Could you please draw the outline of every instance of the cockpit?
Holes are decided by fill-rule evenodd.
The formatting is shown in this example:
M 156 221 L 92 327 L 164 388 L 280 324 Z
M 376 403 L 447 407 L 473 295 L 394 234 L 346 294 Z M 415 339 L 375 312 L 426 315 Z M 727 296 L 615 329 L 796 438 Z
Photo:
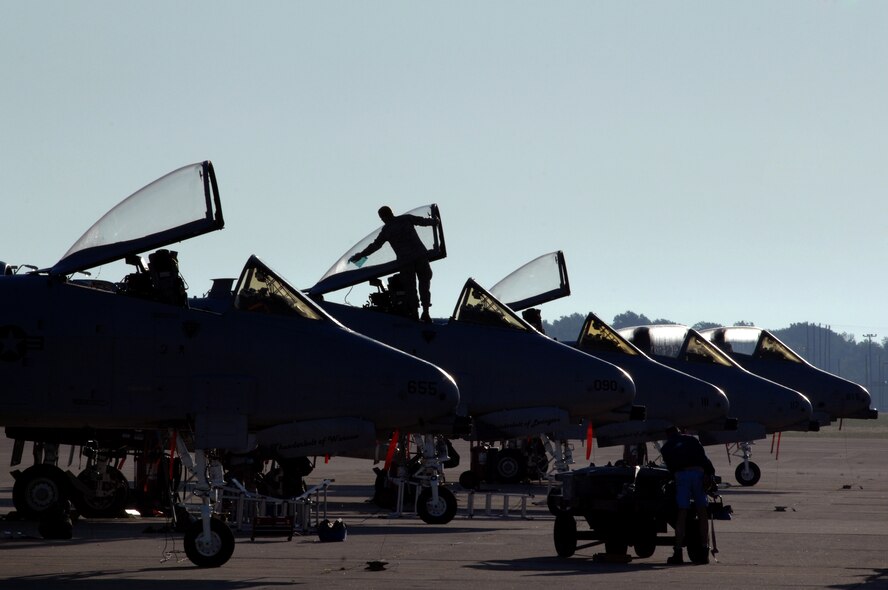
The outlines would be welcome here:
M 314 320 L 320 320 L 324 317 L 307 298 L 289 285 L 256 257 L 251 256 L 242 272 L 234 291 L 234 309 L 241 311 L 286 316 L 296 316 Z
M 639 356 L 638 350 L 611 327 L 591 313 L 587 317 L 578 342 L 578 347 L 582 350 L 591 354 L 600 353 L 618 353 L 630 356 Z
M 673 325 L 658 325 L 623 329 L 618 332 L 644 352 L 657 356 L 667 357 L 690 362 L 705 363 L 727 366 L 735 366 L 734 362 L 699 333 L 685 326 Z
M 469 278 L 459 298 L 452 317 L 452 321 L 462 322 L 510 328 L 525 331 L 533 331 L 532 327 L 512 310 L 503 304 L 472 279 Z
M 704 331 L 703 335 L 719 348 L 730 354 L 744 355 L 757 359 L 777 360 L 798 363 L 804 363 L 800 356 L 774 336 L 767 331 L 759 328 L 746 326 L 736 326 Z
M 165 249 L 161 249 L 149 255 L 147 266 L 141 256 L 131 255 L 126 257 L 126 262 L 135 266 L 136 271 L 125 276 L 122 282 L 117 285 L 118 291 L 122 294 L 179 306 L 187 306 L 186 284 L 179 271 L 178 256 L 177 252 Z

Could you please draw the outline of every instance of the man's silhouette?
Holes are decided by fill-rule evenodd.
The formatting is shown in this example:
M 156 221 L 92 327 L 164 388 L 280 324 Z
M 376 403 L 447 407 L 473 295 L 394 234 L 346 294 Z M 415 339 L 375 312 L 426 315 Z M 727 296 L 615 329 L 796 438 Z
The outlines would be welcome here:
M 430 298 L 430 284 L 433 272 L 429 263 L 427 250 L 413 226 L 435 226 L 438 220 L 406 214 L 396 217 L 388 206 L 382 206 L 377 212 L 384 225 L 379 234 L 364 250 L 353 255 L 349 260 L 355 262 L 378 250 L 385 242 L 389 243 L 402 267 L 402 273 L 411 278 L 414 286 L 418 282 L 420 303 L 423 309 L 421 320 L 427 322 L 431 321 L 429 316 Z
M 674 477 L 676 486 L 676 499 L 678 510 L 675 528 L 675 540 L 674 553 L 666 562 L 670 564 L 683 564 L 682 549 L 685 535 L 687 512 L 693 499 L 697 510 L 700 529 L 700 537 L 706 550 L 703 563 L 708 563 L 708 525 L 709 515 L 708 511 L 707 480 L 711 481 L 715 474 L 714 468 L 699 440 L 693 436 L 681 433 L 678 428 L 672 426 L 667 430 L 668 439 L 661 449 L 661 454 L 667 467 Z

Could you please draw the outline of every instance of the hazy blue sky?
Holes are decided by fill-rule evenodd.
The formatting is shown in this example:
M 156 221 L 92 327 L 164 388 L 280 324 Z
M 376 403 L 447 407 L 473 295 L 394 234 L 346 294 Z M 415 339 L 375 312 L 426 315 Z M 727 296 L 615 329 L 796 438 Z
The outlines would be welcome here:
M 149 2 L 28 2 L 0 0 L 0 172 L 3 226 L 0 261 L 52 265 L 97 218 L 126 196 L 176 167 L 209 158 L 215 163 L 227 229 L 179 245 L 181 267 L 193 295 L 207 291 L 212 277 L 235 276 L 253 252 L 300 288 L 314 284 L 345 250 L 379 224 L 375 209 L 388 203 L 397 213 L 435 201 L 441 208 L 450 256 L 433 266 L 433 316 L 448 316 L 467 276 L 489 286 L 537 255 L 561 248 L 568 262 L 573 296 L 543 306 L 545 319 L 592 310 L 608 320 L 626 310 L 685 323 L 750 321 L 775 329 L 800 321 L 827 323 L 839 332 L 888 334 L 888 239 L 886 233 L 888 159 L 888 2 L 835 0 L 736 2 Z

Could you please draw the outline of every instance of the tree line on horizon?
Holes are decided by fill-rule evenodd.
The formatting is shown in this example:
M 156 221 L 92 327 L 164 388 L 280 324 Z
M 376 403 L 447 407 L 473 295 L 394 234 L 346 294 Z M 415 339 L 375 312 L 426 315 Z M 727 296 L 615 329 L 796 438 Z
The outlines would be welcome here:
M 878 341 L 868 338 L 859 342 L 854 334 L 834 332 L 831 327 L 809 322 L 792 323 L 788 328 L 768 330 L 799 355 L 814 366 L 862 385 L 870 391 L 874 405 L 883 399 L 888 379 L 888 337 Z M 543 326 L 547 335 L 562 342 L 572 343 L 576 341 L 587 316 L 575 313 L 550 322 L 544 321 Z M 647 316 L 630 311 L 615 315 L 611 326 L 617 330 L 633 326 L 675 324 L 676 322 L 661 318 L 650 320 Z M 725 325 L 711 322 L 699 322 L 690 327 L 698 331 Z M 733 326 L 755 326 L 751 321 L 737 321 Z

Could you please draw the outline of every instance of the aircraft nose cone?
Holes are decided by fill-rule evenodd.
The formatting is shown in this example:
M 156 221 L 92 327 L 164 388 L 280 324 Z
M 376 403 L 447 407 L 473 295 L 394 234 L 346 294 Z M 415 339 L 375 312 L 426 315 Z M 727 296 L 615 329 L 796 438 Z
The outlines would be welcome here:
M 439 381 L 436 388 L 437 392 L 438 401 L 441 408 L 449 412 L 454 410 L 459 404 L 460 398 L 459 390 L 453 378 L 446 372 L 436 367 L 439 374 Z
M 583 392 L 586 408 L 585 418 L 607 412 L 630 404 L 634 401 L 636 394 L 635 383 L 627 371 L 612 364 L 596 359 L 598 364 L 591 366 L 583 380 L 585 392 Z
M 720 388 L 703 381 L 700 385 L 696 393 L 700 401 L 701 411 L 701 415 L 705 416 L 706 421 L 727 416 L 730 410 L 730 403 L 728 397 Z
M 775 390 L 773 394 L 776 404 L 777 411 L 776 428 L 782 428 L 803 423 L 810 422 L 813 415 L 813 408 L 809 399 L 798 391 L 774 384 Z
M 427 421 L 454 412 L 460 401 L 459 389 L 451 375 L 437 366 L 423 361 L 419 361 L 423 365 L 413 367 L 400 396 L 404 405 L 413 407 L 417 415 Z
M 855 383 L 849 383 L 839 394 L 842 406 L 841 415 L 852 418 L 871 419 L 875 419 L 878 415 L 878 411 L 871 407 L 872 399 L 871 395 L 866 388 Z

